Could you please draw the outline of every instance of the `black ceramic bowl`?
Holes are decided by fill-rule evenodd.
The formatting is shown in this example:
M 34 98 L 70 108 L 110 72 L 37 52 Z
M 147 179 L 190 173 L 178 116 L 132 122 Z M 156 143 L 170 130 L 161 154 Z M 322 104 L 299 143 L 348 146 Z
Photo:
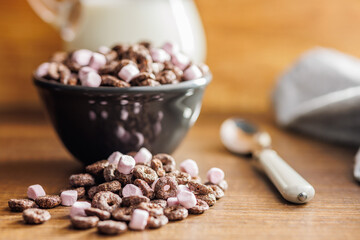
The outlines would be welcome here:
M 107 158 L 112 152 L 117 151 L 123 152 L 136 151 L 142 147 L 149 149 L 153 154 L 161 152 L 172 153 L 198 118 L 200 112 L 203 94 L 206 86 L 210 83 L 212 77 L 210 73 L 203 78 L 169 85 L 163 85 L 156 87 L 136 87 L 124 88 L 102 87 L 95 88 L 78 86 L 69 86 L 35 77 L 33 78 L 39 94 L 46 107 L 48 114 L 55 129 L 63 143 L 73 156 L 86 164 Z

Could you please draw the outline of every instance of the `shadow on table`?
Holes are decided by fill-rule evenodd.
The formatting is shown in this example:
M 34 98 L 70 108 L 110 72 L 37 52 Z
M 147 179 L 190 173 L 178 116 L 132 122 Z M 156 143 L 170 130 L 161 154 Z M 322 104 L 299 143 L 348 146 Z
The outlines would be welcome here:
M 37 183 L 41 184 L 50 185 L 54 187 L 57 185 L 62 186 L 68 182 L 66 181 L 71 174 L 81 172 L 83 171 L 83 165 L 76 161 L 67 159 L 63 159 L 41 160 L 29 159 L 31 160 L 7 161 L 0 161 L 0 185 L 4 185 L 5 188 L 9 188 L 11 187 L 15 188 L 21 185 L 27 186 L 31 184 Z

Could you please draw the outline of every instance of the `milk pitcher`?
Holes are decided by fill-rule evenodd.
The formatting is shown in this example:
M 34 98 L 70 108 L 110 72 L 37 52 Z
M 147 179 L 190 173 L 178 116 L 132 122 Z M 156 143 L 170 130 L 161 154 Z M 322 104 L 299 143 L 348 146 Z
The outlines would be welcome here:
M 206 45 L 203 27 L 195 4 L 192 0 L 65 0 L 61 1 L 55 0 L 27 0 L 36 13 L 46 22 L 52 25 L 59 30 L 64 43 L 64 50 L 71 50 L 81 48 L 87 48 L 93 50 L 97 50 L 99 46 L 109 46 L 119 43 L 132 43 L 147 40 L 159 46 L 168 41 L 178 43 L 182 51 L 190 56 L 194 62 L 203 62 L 205 59 L 206 49 Z

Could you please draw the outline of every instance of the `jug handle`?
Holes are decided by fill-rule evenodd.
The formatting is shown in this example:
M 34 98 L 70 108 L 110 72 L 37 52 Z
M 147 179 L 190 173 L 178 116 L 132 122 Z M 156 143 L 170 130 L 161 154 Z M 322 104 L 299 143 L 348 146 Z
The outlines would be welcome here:
M 67 28 L 71 27 L 75 24 L 70 22 L 76 22 L 79 15 L 78 8 L 80 3 L 79 0 L 68 0 L 59 2 L 55 0 L 27 0 L 29 4 L 39 17 L 44 21 L 48 23 L 58 29 L 63 31 Z M 78 4 L 78 6 L 75 5 Z

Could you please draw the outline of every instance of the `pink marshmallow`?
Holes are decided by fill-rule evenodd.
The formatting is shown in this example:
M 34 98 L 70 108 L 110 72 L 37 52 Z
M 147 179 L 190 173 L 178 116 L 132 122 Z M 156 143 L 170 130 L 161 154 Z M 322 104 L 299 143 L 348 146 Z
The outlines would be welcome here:
M 177 193 L 177 197 L 180 204 L 181 205 L 186 208 L 188 209 L 194 207 L 196 205 L 197 201 L 196 197 L 195 196 L 192 192 L 185 191 L 181 191 L 178 195 Z
M 186 80 L 190 80 L 197 79 L 202 77 L 202 73 L 198 66 L 194 65 L 192 65 L 186 69 L 183 74 L 183 78 Z
M 196 162 L 195 161 L 191 159 L 188 159 L 184 161 L 180 164 L 180 171 L 185 172 L 191 175 L 191 177 L 197 177 L 199 173 L 199 169 Z
M 156 191 L 155 190 L 155 186 L 157 182 L 159 179 L 158 177 L 152 184 L 151 186 L 152 190 Z
M 132 157 L 128 155 L 122 155 L 118 164 L 117 168 L 120 173 L 126 174 L 130 174 L 132 170 L 135 166 L 135 159 Z
M 204 75 L 208 73 L 210 70 L 208 66 L 209 65 L 203 64 L 205 63 L 200 63 L 198 66 L 200 70 L 201 70 Z
M 225 175 L 223 171 L 221 169 L 217 168 L 211 168 L 207 173 L 207 178 L 209 181 L 210 182 L 214 184 L 218 184 L 219 183 L 223 180 L 224 180 Z
M 169 207 L 173 206 L 177 206 L 180 205 L 179 201 L 177 197 L 169 197 L 167 200 L 167 206 Z
M 76 190 L 65 190 L 67 191 L 63 191 L 60 196 L 61 198 L 61 204 L 65 206 L 72 206 L 77 200 L 78 195 Z
M 178 185 L 177 192 L 178 195 L 181 191 L 186 191 L 191 192 L 191 190 L 185 185 Z
M 162 50 L 163 48 L 167 53 L 171 55 L 176 53 L 179 52 L 180 48 L 178 47 L 180 46 L 175 43 L 168 42 L 166 43 L 162 46 Z
M 110 164 L 118 165 L 119 162 L 121 157 L 123 154 L 117 151 L 115 152 L 113 152 L 108 158 L 109 165 Z
M 70 210 L 70 215 L 71 217 L 76 216 L 87 216 L 85 212 L 85 209 L 87 209 L 91 207 L 91 204 L 89 202 L 81 201 L 76 201 L 72 206 Z
M 131 220 L 129 224 L 129 228 L 130 228 L 133 230 L 144 230 L 147 224 L 147 219 L 148 221 L 149 214 L 147 211 L 139 209 L 135 209 L 133 213 L 132 212 Z
M 151 64 L 153 71 L 153 72 L 157 74 L 158 73 L 164 69 L 164 65 L 162 63 L 154 62 Z
M 43 196 L 47 195 L 46 194 L 42 186 L 38 184 L 34 185 L 32 185 L 28 187 L 27 192 L 27 194 L 28 198 L 34 200 L 39 197 Z
M 180 68 L 182 70 L 184 70 L 190 63 L 190 59 L 185 55 L 179 52 L 177 53 L 176 53 L 172 55 L 172 59 L 171 59 L 173 64 Z
M 126 184 L 122 190 L 122 193 L 123 197 L 136 196 L 143 196 L 143 194 L 140 188 L 133 184 L 127 184 L 127 186 Z
M 89 63 L 93 53 L 92 51 L 85 49 L 81 49 L 76 51 L 72 54 L 72 60 L 81 66 L 87 66 Z
M 128 82 L 134 77 L 138 74 L 140 73 L 138 68 L 132 64 L 129 64 L 125 66 L 119 71 L 118 76 L 125 81 Z
M 110 52 L 111 50 L 109 47 L 105 46 L 101 46 L 98 48 L 98 52 L 103 53 L 101 54 L 106 54 Z
M 105 65 L 106 65 L 106 58 L 103 54 L 99 53 L 93 53 L 93 54 L 90 60 L 89 65 L 92 68 L 96 70 L 98 70 Z
M 82 67 L 79 71 L 78 74 L 79 78 L 81 81 L 84 80 L 89 72 L 97 72 L 96 70 L 90 67 L 84 66 L 86 67 Z
M 148 162 L 151 161 L 152 157 L 152 155 L 150 151 L 143 147 L 143 148 L 140 149 L 134 157 L 134 158 L 136 162 L 136 164 L 140 164 L 139 163 L 143 164 Z
M 152 48 L 150 51 L 151 56 L 154 62 L 158 62 L 162 63 L 168 61 L 170 61 L 171 57 L 165 50 L 156 48 Z
M 48 73 L 48 71 L 50 63 L 46 62 L 41 64 L 40 64 L 37 69 L 35 73 L 36 76 L 39 77 L 43 77 L 47 75 Z
M 99 87 L 101 83 L 101 77 L 98 73 L 94 72 L 90 72 L 84 76 L 86 77 L 82 79 L 80 79 L 82 86 L 93 87 Z

